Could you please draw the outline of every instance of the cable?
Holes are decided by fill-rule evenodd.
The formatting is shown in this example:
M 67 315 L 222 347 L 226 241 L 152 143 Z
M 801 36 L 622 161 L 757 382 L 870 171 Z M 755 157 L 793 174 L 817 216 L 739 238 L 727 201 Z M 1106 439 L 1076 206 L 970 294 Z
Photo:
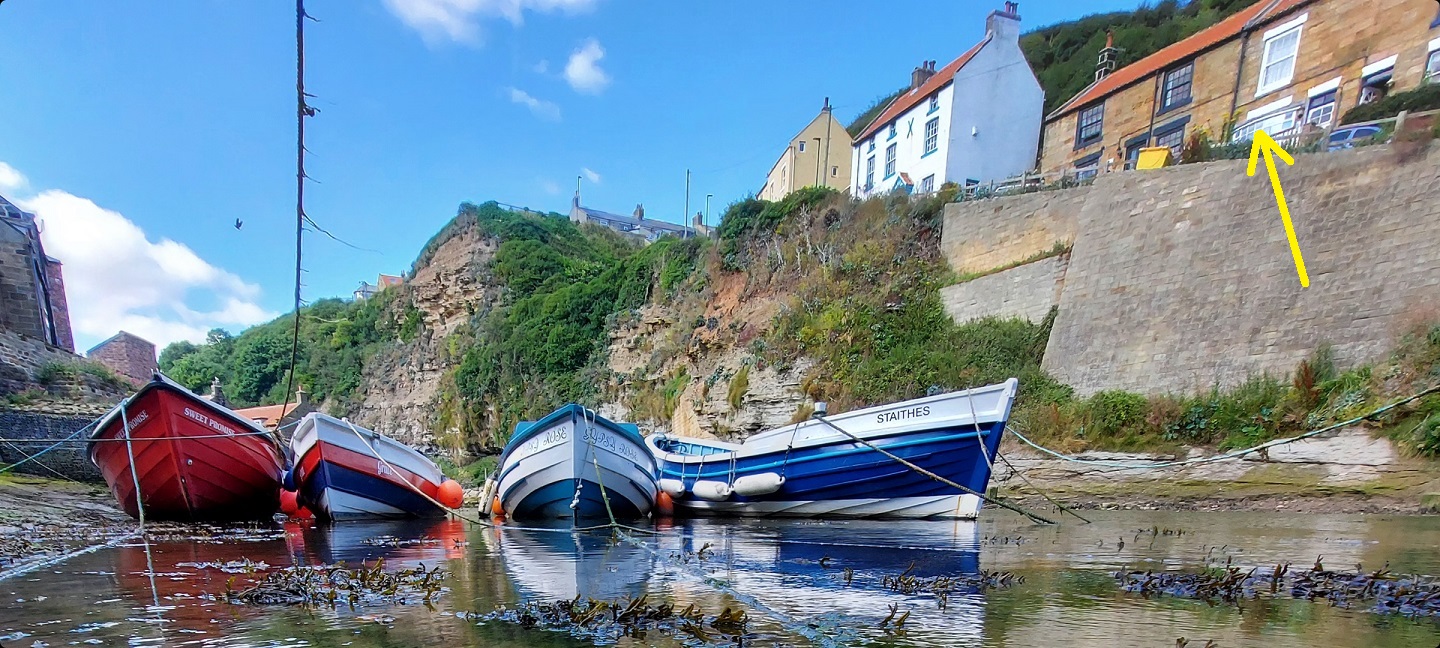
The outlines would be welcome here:
M 32 455 L 28 455 L 20 461 L 6 466 L 0 469 L 0 474 L 6 473 L 24 463 L 31 461 L 69 441 L 95 425 L 95 421 L 77 430 L 73 433 L 66 437 L 57 441 L 52 445 Z M 25 442 L 26 440 L 20 440 L 0 439 L 0 442 L 4 442 L 8 445 L 17 442 Z M 50 439 L 38 440 L 28 440 L 29 442 L 42 442 L 47 441 Z M 25 455 L 25 453 L 17 447 L 15 449 Z M 51 472 L 55 472 L 52 468 Z

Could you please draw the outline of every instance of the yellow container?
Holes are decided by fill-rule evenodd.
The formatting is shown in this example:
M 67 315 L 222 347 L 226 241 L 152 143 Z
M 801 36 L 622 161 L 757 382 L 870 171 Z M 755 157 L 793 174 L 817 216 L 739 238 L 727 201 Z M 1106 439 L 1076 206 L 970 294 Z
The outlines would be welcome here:
M 1140 149 L 1135 169 L 1154 169 L 1169 166 L 1173 161 L 1170 147 L 1148 147 Z

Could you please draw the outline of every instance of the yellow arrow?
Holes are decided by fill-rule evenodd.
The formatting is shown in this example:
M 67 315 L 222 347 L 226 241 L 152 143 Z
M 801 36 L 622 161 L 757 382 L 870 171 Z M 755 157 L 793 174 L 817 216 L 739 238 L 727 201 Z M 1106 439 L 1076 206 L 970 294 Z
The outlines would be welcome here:
M 1257 131 L 1254 137 L 1246 175 L 1252 178 L 1255 174 L 1260 156 L 1263 152 L 1270 181 L 1273 188 L 1301 284 L 1304 288 L 1309 286 L 1309 278 L 1279 178 L 1275 159 L 1275 155 L 1287 165 L 1294 165 L 1293 157 L 1269 135 L 1263 131 Z

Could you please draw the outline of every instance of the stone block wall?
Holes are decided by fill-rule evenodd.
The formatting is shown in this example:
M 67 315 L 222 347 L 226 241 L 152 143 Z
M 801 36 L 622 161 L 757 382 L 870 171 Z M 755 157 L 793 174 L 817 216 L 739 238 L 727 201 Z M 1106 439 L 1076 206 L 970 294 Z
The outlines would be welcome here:
M 43 450 L 94 421 L 95 416 L 55 414 L 23 411 L 0 411 L 0 435 L 5 441 L 0 443 L 0 463 L 11 464 Z M 103 482 L 100 472 L 89 459 L 84 443 L 69 442 L 46 452 L 42 455 L 17 467 L 14 471 L 48 477 L 61 476 L 79 481 Z M 84 439 L 83 433 L 77 438 Z
M 56 346 L 71 352 L 75 351 L 73 335 L 61 263 L 52 259 L 46 262 L 46 281 L 49 291 L 51 310 L 51 316 L 54 322 Z
M 1038 324 L 1059 301 L 1070 254 L 1062 254 L 940 289 L 941 297 L 946 310 L 953 320 L 960 323 L 986 317 L 1012 318 L 1017 316 Z
M 1244 160 L 1178 166 L 1160 170 L 1104 174 L 1089 188 L 1048 192 L 1045 203 L 1035 194 L 947 206 L 943 241 L 992 241 L 1000 249 L 1019 231 L 1075 228 L 1073 250 L 1060 278 L 1059 309 L 1045 354 L 1045 368 L 1083 396 L 1105 389 L 1124 389 L 1150 394 L 1186 392 L 1236 384 L 1255 374 L 1287 375 L 1322 342 L 1332 344 L 1339 363 L 1346 366 L 1382 359 L 1409 324 L 1440 319 L 1440 144 L 1403 143 L 1338 152 L 1296 156 L 1294 165 L 1279 170 L 1312 285 L 1301 288 L 1270 184 L 1264 176 L 1246 177 Z M 990 282 L 970 287 L 968 296 L 947 288 L 947 307 L 961 320 L 970 312 L 1037 312 L 1048 282 L 1039 268 L 1021 267 L 977 280 Z M 965 256 L 948 253 L 956 271 L 967 271 Z M 986 212 L 1002 216 L 989 222 L 977 219 Z M 1023 247 L 991 259 L 1018 255 Z
M 0 332 L 8 331 L 43 340 L 46 332 L 41 313 L 28 239 L 19 231 L 5 223 L 0 223 Z
M 87 353 L 88 358 L 106 366 L 118 375 L 139 385 L 149 381 L 158 367 L 155 345 L 132 334 L 123 331 L 118 334 L 96 346 Z
M 1070 243 L 1075 239 L 1078 208 L 1093 188 L 1082 187 L 1063 191 L 1047 191 L 986 200 L 952 203 L 945 206 L 941 245 L 941 253 L 957 273 L 984 272 L 1006 266 L 1053 248 L 1056 242 Z

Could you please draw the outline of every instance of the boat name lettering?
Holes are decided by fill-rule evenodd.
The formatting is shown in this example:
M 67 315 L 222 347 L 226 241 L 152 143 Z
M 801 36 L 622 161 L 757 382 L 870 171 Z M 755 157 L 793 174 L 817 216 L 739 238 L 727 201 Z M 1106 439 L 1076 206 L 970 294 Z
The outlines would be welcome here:
M 133 417 L 129 417 L 128 420 L 129 428 L 133 430 L 139 427 L 143 423 L 148 420 L 149 416 L 148 411 L 142 410 Z
M 524 447 L 524 452 L 529 453 L 537 452 L 541 449 L 556 445 L 568 440 L 568 430 L 564 428 L 550 429 L 542 436 L 538 436 L 527 443 Z
M 638 461 L 635 450 L 631 444 L 623 443 L 613 434 L 597 429 L 586 429 L 583 435 L 583 441 L 605 449 L 625 457 L 633 461 Z
M 877 415 L 877 423 L 886 423 L 927 416 L 931 413 L 929 406 L 918 406 L 913 408 L 884 412 Z
M 183 411 L 184 416 L 203 424 L 212 429 L 227 435 L 233 436 L 237 433 L 232 429 L 224 425 L 217 421 L 211 419 L 203 414 L 186 407 Z

